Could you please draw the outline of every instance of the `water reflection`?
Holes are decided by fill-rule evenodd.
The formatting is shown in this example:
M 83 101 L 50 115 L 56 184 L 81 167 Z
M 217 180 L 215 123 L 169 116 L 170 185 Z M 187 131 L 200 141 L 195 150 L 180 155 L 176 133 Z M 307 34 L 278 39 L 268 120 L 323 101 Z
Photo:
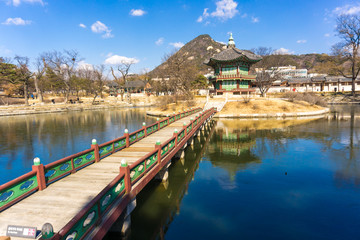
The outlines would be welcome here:
M 137 197 L 137 205 L 131 216 L 131 230 L 130 235 L 125 239 L 165 239 L 165 235 L 171 223 L 179 212 L 182 200 L 187 193 L 188 187 L 192 180 L 202 158 L 206 147 L 214 131 L 214 127 L 212 130 L 200 135 L 200 138 L 195 139 L 194 147 L 188 147 L 185 152 L 185 158 L 173 162 L 169 169 L 169 178 L 167 183 L 161 183 L 157 181 L 150 182 L 140 193 Z M 118 239 L 121 237 L 120 233 L 113 232 L 109 232 L 105 239 Z
M 360 108 L 356 107 L 336 107 L 327 118 L 309 120 L 218 120 L 209 142 L 201 148 L 192 150 L 194 161 L 199 161 L 196 154 L 205 150 L 199 163 L 193 162 L 196 167 L 189 171 L 194 180 L 188 184 L 187 175 L 180 174 L 186 169 L 179 165 L 179 170 L 170 171 L 170 181 L 168 189 L 154 183 L 138 196 L 138 205 L 132 217 L 132 239 L 292 239 L 357 239 L 360 233 L 358 226 L 360 219 L 359 213 L 360 207 L 359 130 Z M 188 191 L 185 196 L 176 192 Z M 192 161 L 187 157 L 185 165 Z
M 149 124 L 155 122 L 155 118 L 147 117 L 144 109 L 125 109 L 121 110 L 109 109 L 110 110 L 88 111 L 46 114 L 20 116 L 4 117 L 0 118 L 0 130 L 1 134 L 0 143 L 0 159 L 1 168 L 0 172 L 1 176 L 0 185 L 31 170 L 32 161 L 34 157 L 40 157 L 42 163 L 48 163 L 89 148 L 91 143 L 91 139 L 96 138 L 99 143 L 111 140 L 117 137 L 122 136 L 125 128 L 128 128 L 130 132 L 139 129 L 144 121 Z

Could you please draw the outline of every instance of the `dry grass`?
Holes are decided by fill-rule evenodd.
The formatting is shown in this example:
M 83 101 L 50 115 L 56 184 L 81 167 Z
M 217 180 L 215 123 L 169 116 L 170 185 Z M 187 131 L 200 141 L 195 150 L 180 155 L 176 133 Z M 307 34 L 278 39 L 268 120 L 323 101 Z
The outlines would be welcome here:
M 324 108 L 319 106 L 310 104 L 306 102 L 302 101 L 297 101 L 291 102 L 282 100 L 274 99 L 258 99 L 248 102 L 250 103 L 238 102 L 228 102 L 224 107 L 221 112 L 221 114 L 232 114 L 236 113 L 241 114 L 263 114 L 278 113 L 301 112 L 305 112 L 322 110 Z
M 162 106 L 157 107 L 152 109 L 151 112 L 156 115 L 162 114 L 163 115 L 171 114 L 174 112 L 178 113 L 177 112 L 186 110 L 190 108 L 191 107 L 195 108 L 199 107 L 203 108 L 204 107 L 204 103 L 203 102 L 199 102 L 193 101 L 190 103 L 187 101 L 183 101 L 185 102 L 171 103 L 166 105 L 166 109 Z

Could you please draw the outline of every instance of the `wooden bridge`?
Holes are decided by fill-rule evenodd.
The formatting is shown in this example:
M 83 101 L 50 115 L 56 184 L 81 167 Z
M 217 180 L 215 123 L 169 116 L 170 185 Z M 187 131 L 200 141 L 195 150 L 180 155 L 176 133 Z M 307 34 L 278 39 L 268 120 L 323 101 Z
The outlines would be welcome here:
M 101 239 L 120 216 L 126 217 L 137 194 L 156 176 L 163 178 L 167 176 L 167 169 L 173 157 L 186 147 L 198 132 L 211 118 L 217 111 L 212 108 L 205 111 L 194 109 L 172 115 L 148 126 L 144 126 L 140 129 L 132 133 L 125 132 L 124 136 L 99 145 L 93 140 L 91 148 L 49 164 L 45 166 L 35 161 L 32 171 L 12 181 L 0 186 L 0 236 L 5 236 L 8 225 L 32 226 L 41 229 L 44 223 L 50 223 L 53 227 L 55 233 L 43 233 L 40 237 L 44 239 Z

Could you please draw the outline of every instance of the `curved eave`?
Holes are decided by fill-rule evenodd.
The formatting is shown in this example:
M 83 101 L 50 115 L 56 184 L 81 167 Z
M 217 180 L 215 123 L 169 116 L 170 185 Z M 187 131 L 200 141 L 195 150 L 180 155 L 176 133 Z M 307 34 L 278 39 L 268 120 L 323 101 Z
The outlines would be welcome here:
M 217 63 L 226 63 L 230 62 L 243 61 L 248 62 L 252 64 L 253 64 L 260 61 L 261 60 L 263 59 L 251 59 L 245 56 L 242 56 L 234 59 L 226 60 L 220 60 L 212 58 L 211 57 L 207 63 L 204 63 L 209 66 L 212 66 L 216 64 Z

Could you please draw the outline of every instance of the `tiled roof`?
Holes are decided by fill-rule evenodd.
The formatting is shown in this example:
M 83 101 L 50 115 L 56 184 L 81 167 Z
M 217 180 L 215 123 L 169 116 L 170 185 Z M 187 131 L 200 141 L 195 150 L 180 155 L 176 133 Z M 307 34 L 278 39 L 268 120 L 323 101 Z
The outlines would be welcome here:
M 229 48 L 215 55 L 205 62 L 205 64 L 210 65 L 212 65 L 213 62 L 220 61 L 230 61 L 241 58 L 244 58 L 252 62 L 256 62 L 261 60 L 262 59 L 261 56 L 255 54 L 249 51 L 245 50 L 241 50 L 234 47 L 233 48 Z

